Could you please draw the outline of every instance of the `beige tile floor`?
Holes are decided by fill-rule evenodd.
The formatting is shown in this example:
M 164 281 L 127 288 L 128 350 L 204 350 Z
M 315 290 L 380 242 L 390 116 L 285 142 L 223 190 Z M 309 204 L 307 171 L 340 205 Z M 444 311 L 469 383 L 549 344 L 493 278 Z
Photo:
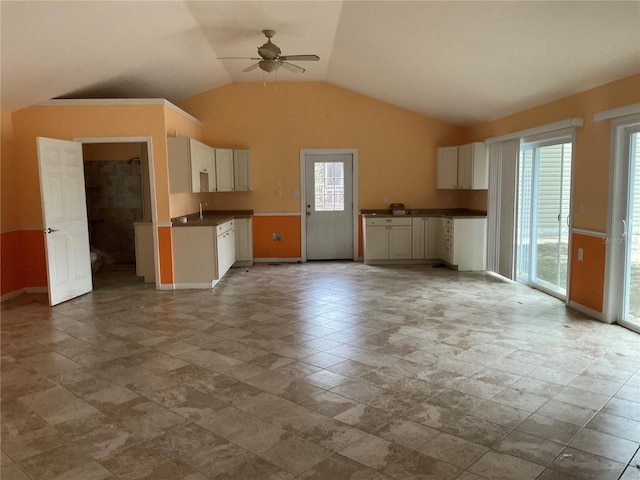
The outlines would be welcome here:
M 347 262 L 260 266 L 232 270 L 213 291 L 157 292 L 151 285 L 107 282 L 90 294 L 51 309 L 44 295 L 25 295 L 2 304 L 1 480 L 202 479 L 282 480 L 294 478 L 331 480 L 366 479 L 554 480 L 640 478 L 640 336 L 619 326 L 601 324 L 566 308 L 561 302 L 521 285 L 504 283 L 484 274 L 465 274 L 430 267 L 382 268 Z

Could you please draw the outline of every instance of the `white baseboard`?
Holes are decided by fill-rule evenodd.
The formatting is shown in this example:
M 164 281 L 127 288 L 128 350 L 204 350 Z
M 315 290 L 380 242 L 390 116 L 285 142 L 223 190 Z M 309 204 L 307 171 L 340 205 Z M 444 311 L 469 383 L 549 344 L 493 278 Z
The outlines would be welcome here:
M 176 290 L 189 289 L 212 289 L 220 280 L 215 280 L 209 283 L 177 283 L 173 285 Z
M 175 290 L 175 285 L 173 284 L 160 284 L 155 288 L 158 290 L 166 291 L 170 291 Z
M 237 261 L 233 264 L 232 268 L 241 268 L 250 267 L 252 266 L 254 262 L 251 260 L 247 260 L 245 261 Z
M 297 263 L 302 261 L 302 259 L 300 258 L 254 258 L 254 262 L 257 263 Z
M 1 303 L 19 296 L 26 293 L 48 293 L 48 287 L 25 287 L 6 294 L 0 297 L 0 303 Z
M 593 318 L 606 323 L 614 323 L 612 322 L 606 322 L 603 313 L 595 310 L 573 301 L 569 301 L 568 304 L 569 307 L 572 308 Z

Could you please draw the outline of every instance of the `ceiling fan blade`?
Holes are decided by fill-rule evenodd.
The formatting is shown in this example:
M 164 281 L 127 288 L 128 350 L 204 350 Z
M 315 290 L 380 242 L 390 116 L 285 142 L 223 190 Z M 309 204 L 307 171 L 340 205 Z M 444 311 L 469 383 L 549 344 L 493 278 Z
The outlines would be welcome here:
M 245 57 L 217 57 L 217 59 L 222 60 L 236 59 L 240 59 L 247 60 L 247 59 L 254 60 L 261 60 L 261 58 Z
M 256 63 L 242 70 L 242 72 L 249 72 L 254 70 L 259 67 L 259 63 Z
M 280 56 L 279 59 L 285 61 L 319 61 L 319 56 L 315 55 L 287 55 L 285 56 Z
M 282 60 L 281 64 L 284 68 L 294 73 L 304 73 L 305 69 L 296 65 L 283 61 Z

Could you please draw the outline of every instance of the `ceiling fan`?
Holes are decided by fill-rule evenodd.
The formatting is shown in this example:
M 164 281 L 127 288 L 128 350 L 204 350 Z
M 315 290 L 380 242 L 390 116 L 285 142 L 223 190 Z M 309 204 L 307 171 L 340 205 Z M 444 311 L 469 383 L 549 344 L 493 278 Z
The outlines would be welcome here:
M 249 72 L 259 67 L 259 68 L 268 73 L 275 72 L 281 67 L 295 73 L 304 73 L 305 69 L 289 62 L 290 60 L 297 61 L 319 61 L 319 56 L 315 55 L 281 55 L 281 50 L 278 46 L 271 42 L 271 38 L 276 34 L 275 30 L 266 29 L 261 32 L 267 37 L 267 43 L 257 48 L 259 57 L 223 57 L 218 59 L 224 60 L 233 59 L 244 59 L 257 60 L 258 62 L 241 71 L 245 72 Z

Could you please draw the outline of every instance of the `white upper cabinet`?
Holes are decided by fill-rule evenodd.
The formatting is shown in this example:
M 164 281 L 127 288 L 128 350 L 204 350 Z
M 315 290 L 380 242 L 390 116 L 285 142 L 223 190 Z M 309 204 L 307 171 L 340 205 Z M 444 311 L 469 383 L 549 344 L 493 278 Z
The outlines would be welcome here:
M 442 147 L 437 149 L 437 181 L 436 188 L 441 189 L 454 189 L 458 188 L 458 169 L 457 165 L 458 159 L 458 147 Z
M 171 193 L 196 193 L 212 191 L 210 186 L 215 184 L 215 159 L 213 165 L 211 160 L 214 156 L 212 148 L 196 140 L 186 137 L 167 137 L 170 187 Z
M 436 188 L 441 189 L 488 189 L 488 159 L 486 145 L 481 141 L 456 147 L 442 147 L 437 149 L 437 181 Z
M 250 150 L 234 150 L 233 153 L 234 186 L 235 191 L 251 191 L 250 172 Z
M 488 189 L 488 161 L 487 150 L 485 144 L 481 142 L 476 142 L 458 147 L 458 188 L 465 189 Z
M 217 186 L 216 191 L 221 192 L 227 192 L 234 191 L 234 176 L 233 149 L 225 149 L 215 148 L 215 154 L 216 176 Z

